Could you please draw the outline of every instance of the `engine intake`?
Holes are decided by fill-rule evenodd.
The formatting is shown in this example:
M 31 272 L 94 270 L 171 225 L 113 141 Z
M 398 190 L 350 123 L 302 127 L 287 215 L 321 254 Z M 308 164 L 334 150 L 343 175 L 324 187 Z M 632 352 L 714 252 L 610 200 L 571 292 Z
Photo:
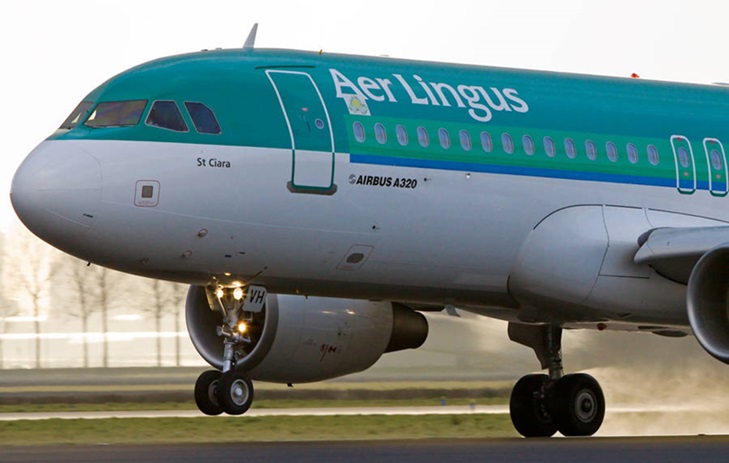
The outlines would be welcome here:
M 702 347 L 715 358 L 729 365 L 729 243 L 719 246 L 707 252 L 696 264 L 689 278 L 687 294 L 687 308 L 689 321 L 694 334 Z
M 240 353 L 236 367 L 246 369 L 252 379 L 283 383 L 298 383 L 319 381 L 365 370 L 374 364 L 383 353 L 420 347 L 427 338 L 428 326 L 424 316 L 404 305 L 396 303 L 269 294 L 263 312 L 258 315 L 256 334 Z M 188 292 L 186 307 L 187 328 L 194 346 L 203 358 L 216 369 L 223 367 L 223 341 L 216 330 L 223 322 L 222 312 L 211 308 L 205 288 L 192 285 Z

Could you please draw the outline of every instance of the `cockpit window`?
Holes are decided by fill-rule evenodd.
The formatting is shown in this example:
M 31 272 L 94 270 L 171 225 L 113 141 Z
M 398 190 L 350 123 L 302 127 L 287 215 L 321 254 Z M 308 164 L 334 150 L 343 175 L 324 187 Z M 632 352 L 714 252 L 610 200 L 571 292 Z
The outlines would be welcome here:
M 77 106 L 59 128 L 63 129 L 67 129 L 69 130 L 75 127 L 87 116 L 89 111 L 93 105 L 93 102 L 83 101 L 77 105 Z
M 210 108 L 203 104 L 198 102 L 185 102 L 184 104 L 194 124 L 197 131 L 201 133 L 212 134 L 220 134 L 222 131 L 214 113 Z
M 187 132 L 188 128 L 177 105 L 174 101 L 155 101 L 146 119 L 146 124 L 151 126 L 158 127 L 180 132 Z
M 85 125 L 94 128 L 109 127 L 132 126 L 138 124 L 147 102 L 147 100 L 130 100 L 128 101 L 100 102 L 96 107 L 85 123 Z

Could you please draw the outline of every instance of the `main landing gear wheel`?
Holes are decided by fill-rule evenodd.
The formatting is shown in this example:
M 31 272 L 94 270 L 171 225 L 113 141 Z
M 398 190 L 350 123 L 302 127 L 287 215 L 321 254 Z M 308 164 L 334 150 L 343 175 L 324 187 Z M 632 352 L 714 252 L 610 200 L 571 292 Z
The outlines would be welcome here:
M 219 381 L 221 376 L 221 372 L 216 370 L 209 370 L 202 373 L 198 378 L 195 385 L 194 393 L 195 401 L 200 411 L 207 415 L 214 416 L 219 415 L 223 412 L 218 401 L 218 393 L 217 393 Z
M 550 392 L 551 399 L 549 405 L 551 415 L 560 433 L 566 436 L 590 436 L 597 432 L 603 422 L 605 411 L 605 401 L 602 389 L 599 384 L 592 376 L 585 374 L 571 374 L 564 376 L 557 381 Z
M 252 381 L 245 372 L 234 369 L 222 374 L 217 389 L 217 396 L 220 406 L 224 412 L 230 415 L 240 415 L 248 411 L 253 401 L 254 391 Z
M 550 437 L 556 433 L 557 429 L 548 410 L 548 406 L 545 392 L 550 380 L 546 374 L 533 374 L 522 377 L 513 388 L 510 400 L 510 414 L 513 425 L 518 432 L 525 437 Z

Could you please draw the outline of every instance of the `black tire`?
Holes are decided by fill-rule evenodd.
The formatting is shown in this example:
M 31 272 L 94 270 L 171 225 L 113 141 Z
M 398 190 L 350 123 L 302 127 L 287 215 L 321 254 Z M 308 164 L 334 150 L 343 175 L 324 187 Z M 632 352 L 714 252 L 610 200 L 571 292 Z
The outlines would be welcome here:
M 550 437 L 556 433 L 557 428 L 548 412 L 543 393 L 546 385 L 550 380 L 548 376 L 543 374 L 533 374 L 522 377 L 515 385 L 512 391 L 510 401 L 510 417 L 515 428 L 523 437 Z
M 556 382 L 550 394 L 550 412 L 559 432 L 565 436 L 591 436 L 598 431 L 603 421 L 605 412 L 605 401 L 603 392 L 599 384 L 592 376 L 585 374 L 571 374 L 563 377 Z
M 219 404 L 217 391 L 219 382 L 221 376 L 221 372 L 216 370 L 207 370 L 200 375 L 196 382 L 194 392 L 195 401 L 200 411 L 207 415 L 214 416 L 222 414 L 222 410 Z
M 223 411 L 230 415 L 240 415 L 248 411 L 253 401 L 254 391 L 252 382 L 245 372 L 233 369 L 223 374 L 218 385 L 218 401 Z

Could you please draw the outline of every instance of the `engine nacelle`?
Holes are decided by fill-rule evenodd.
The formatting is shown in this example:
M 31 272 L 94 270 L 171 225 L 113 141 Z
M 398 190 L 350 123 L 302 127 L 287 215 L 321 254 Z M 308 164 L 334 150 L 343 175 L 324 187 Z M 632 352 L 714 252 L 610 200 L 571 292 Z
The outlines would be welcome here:
M 689 321 L 695 336 L 703 348 L 715 358 L 729 365 L 729 243 L 719 246 L 707 252 L 696 264 L 689 279 L 687 294 L 687 308 Z
M 319 381 L 365 370 L 374 364 L 383 353 L 418 347 L 425 341 L 428 331 L 427 321 L 423 315 L 401 304 L 384 302 L 269 294 L 263 312 L 257 315 L 260 319 L 255 338 L 235 367 L 246 369 L 252 379 L 281 383 L 299 383 Z M 191 285 L 188 293 L 186 307 L 187 327 L 195 348 L 208 363 L 220 370 L 223 365 L 223 338 L 219 337 L 216 330 L 223 322 L 222 312 L 211 308 L 205 288 Z

